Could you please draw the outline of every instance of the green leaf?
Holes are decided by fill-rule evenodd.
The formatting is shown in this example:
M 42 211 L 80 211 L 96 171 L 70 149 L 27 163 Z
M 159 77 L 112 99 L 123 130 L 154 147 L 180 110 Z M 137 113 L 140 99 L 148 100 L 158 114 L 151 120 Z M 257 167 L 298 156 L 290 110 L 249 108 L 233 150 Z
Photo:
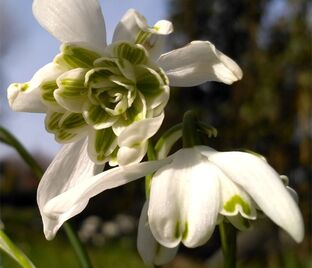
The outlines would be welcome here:
M 35 266 L 21 250 L 16 246 L 2 230 L 0 230 L 0 249 L 4 251 L 6 253 L 19 264 L 24 268 L 34 268 Z

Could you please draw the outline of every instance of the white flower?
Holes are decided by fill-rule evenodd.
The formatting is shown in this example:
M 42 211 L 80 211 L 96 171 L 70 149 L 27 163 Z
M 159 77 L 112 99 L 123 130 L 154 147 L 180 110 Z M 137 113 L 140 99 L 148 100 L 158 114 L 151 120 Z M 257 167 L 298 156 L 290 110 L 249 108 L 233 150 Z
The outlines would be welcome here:
M 141 234 L 138 247 L 147 260 L 160 258 L 161 263 L 166 258 L 170 259 L 175 249 L 181 242 L 188 247 L 196 247 L 205 243 L 210 237 L 214 230 L 219 215 L 226 217 L 237 226 L 244 227 L 244 222 L 257 219 L 257 209 L 262 211 L 274 222 L 290 234 L 295 241 L 299 242 L 303 240 L 304 230 L 302 216 L 296 203 L 278 175 L 270 165 L 263 159 L 252 154 L 241 152 L 218 152 L 206 146 L 197 146 L 182 149 L 165 159 L 115 168 L 92 177 L 85 178 L 80 183 L 69 188 L 59 195 L 44 203 L 41 211 L 46 220 L 45 231 L 52 238 L 62 222 L 77 214 L 84 209 L 90 198 L 105 190 L 122 185 L 157 170 L 153 177 L 151 186 L 147 212 L 148 220 L 148 226 L 144 225 L 146 221 L 146 214 L 142 212 L 140 225 L 150 229 L 155 239 L 164 247 L 171 248 L 171 252 L 164 252 L 162 256 L 167 256 L 158 258 L 155 250 L 155 243 L 151 243 L 151 248 L 147 245 L 139 245 L 145 241 L 151 241 L 148 230 L 140 230 Z M 40 187 L 44 187 L 45 183 L 44 178 Z
M 8 99 L 13 111 L 40 112 L 46 113 L 45 125 L 47 130 L 55 135 L 56 140 L 61 143 L 73 143 L 78 146 L 81 139 L 88 138 L 87 152 L 91 160 L 97 164 L 103 164 L 108 161 L 112 164 L 124 165 L 141 161 L 147 151 L 147 140 L 157 132 L 164 118 L 163 111 L 169 97 L 169 86 L 191 86 L 200 84 L 209 80 L 218 81 L 230 84 L 242 77 L 242 72 L 236 63 L 216 49 L 209 41 L 195 41 L 181 48 L 162 55 L 165 37 L 173 31 L 171 22 L 164 20 L 159 21 L 152 27 L 148 26 L 145 18 L 132 8 L 125 14 L 117 26 L 113 36 L 112 44 L 107 45 L 105 26 L 98 0 L 33 0 L 33 12 L 39 23 L 56 38 L 63 43 L 60 48 L 61 52 L 53 61 L 39 70 L 28 83 L 13 83 L 8 89 Z

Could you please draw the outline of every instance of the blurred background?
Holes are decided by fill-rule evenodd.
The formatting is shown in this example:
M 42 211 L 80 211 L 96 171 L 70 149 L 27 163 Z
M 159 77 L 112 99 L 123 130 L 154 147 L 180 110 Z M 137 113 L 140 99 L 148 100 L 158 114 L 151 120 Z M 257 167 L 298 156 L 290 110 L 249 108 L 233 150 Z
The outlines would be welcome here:
M 178 48 L 193 40 L 209 40 L 220 50 L 235 60 L 243 68 L 244 78 L 231 86 L 213 82 L 191 88 L 172 88 L 170 101 L 166 109 L 166 117 L 162 130 L 180 122 L 185 111 L 195 109 L 202 120 L 218 128 L 218 137 L 208 140 L 208 144 L 218 150 L 249 149 L 264 155 L 268 161 L 278 172 L 289 176 L 290 184 L 299 194 L 299 205 L 304 216 L 306 231 L 305 240 L 298 246 L 287 235 L 268 220 L 260 219 L 249 231 L 239 234 L 238 243 L 239 267 L 284 267 L 289 268 L 312 267 L 311 245 L 312 195 L 311 179 L 312 127 L 312 2 L 305 0 L 261 0 L 257 1 L 239 0 L 172 0 L 144 1 L 102 0 L 101 4 L 110 41 L 115 26 L 128 8 L 135 8 L 146 16 L 150 25 L 161 19 L 169 19 L 174 23 L 175 32 L 168 37 L 167 50 Z M 59 43 L 39 26 L 32 14 L 30 1 L 0 0 L 0 125 L 12 131 L 45 169 L 60 147 L 45 130 L 42 115 L 14 113 L 7 107 L 6 89 L 10 83 L 28 81 L 39 68 L 52 60 L 58 52 Z M 55 240 L 47 241 L 43 237 L 41 220 L 36 205 L 36 189 L 38 180 L 15 152 L 7 146 L 0 144 L 0 186 L 1 218 L 7 234 L 27 254 L 37 267 L 78 267 L 76 259 L 63 232 L 59 232 Z M 103 193 L 92 199 L 86 210 L 72 221 L 81 238 L 86 244 L 95 267 L 145 267 L 137 254 L 135 245 L 137 223 L 144 200 L 144 180 Z M 181 248 L 176 259 L 166 267 L 222 267 L 218 231 L 205 246 L 194 249 Z M 1 252 L 0 267 L 18 267 Z

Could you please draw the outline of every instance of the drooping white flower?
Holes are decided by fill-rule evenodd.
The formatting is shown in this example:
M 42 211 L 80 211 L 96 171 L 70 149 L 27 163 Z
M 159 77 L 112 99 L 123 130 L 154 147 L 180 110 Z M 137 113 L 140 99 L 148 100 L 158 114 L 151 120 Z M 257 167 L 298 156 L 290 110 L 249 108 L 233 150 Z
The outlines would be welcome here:
M 46 219 L 46 232 L 53 236 L 61 224 L 55 225 L 53 221 L 61 222 L 79 213 L 86 205 L 89 199 L 102 191 L 125 184 L 151 172 L 157 170 L 153 177 L 151 186 L 147 212 L 148 220 L 148 227 L 156 240 L 163 246 L 167 248 L 172 248 L 172 252 L 164 251 L 164 257 L 158 257 L 162 260 L 171 258 L 174 250 L 181 242 L 188 247 L 196 247 L 205 243 L 210 237 L 214 230 L 219 215 L 226 217 L 236 226 L 243 227 L 246 220 L 256 220 L 258 208 L 275 223 L 289 233 L 295 241 L 299 242 L 303 240 L 304 230 L 302 216 L 296 203 L 276 172 L 264 159 L 249 153 L 239 152 L 218 152 L 206 146 L 196 146 L 192 148 L 185 148 L 162 160 L 133 164 L 128 167 L 118 167 L 86 179 L 45 203 L 41 210 Z M 140 254 L 151 254 L 146 256 L 146 261 L 155 258 L 155 244 L 151 243 L 151 249 L 145 248 Z M 138 243 L 150 240 L 148 236 L 148 230 L 141 230 L 141 237 Z M 146 216 L 142 211 L 141 222 L 146 222 Z
M 33 11 L 36 18 L 41 25 L 62 43 L 60 54 L 55 57 L 53 61 L 39 70 L 28 83 L 12 83 L 8 89 L 8 98 L 11 108 L 16 111 L 37 112 L 46 113 L 45 125 L 47 130 L 55 135 L 55 139 L 62 144 L 74 143 L 78 146 L 79 139 L 88 138 L 88 154 L 91 160 L 97 164 L 103 164 L 107 162 L 124 165 L 141 161 L 146 152 L 148 139 L 156 133 L 164 118 L 163 111 L 169 97 L 169 84 L 173 86 L 190 86 L 197 85 L 209 80 L 218 81 L 230 84 L 242 77 L 242 72 L 236 63 L 216 49 L 209 41 L 195 41 L 181 48 L 162 55 L 165 37 L 173 31 L 171 22 L 164 20 L 159 21 L 152 27 L 148 26 L 145 18 L 132 8 L 125 14 L 117 26 L 113 36 L 112 44 L 107 45 L 105 26 L 98 0 L 53 0 L 33 0 Z

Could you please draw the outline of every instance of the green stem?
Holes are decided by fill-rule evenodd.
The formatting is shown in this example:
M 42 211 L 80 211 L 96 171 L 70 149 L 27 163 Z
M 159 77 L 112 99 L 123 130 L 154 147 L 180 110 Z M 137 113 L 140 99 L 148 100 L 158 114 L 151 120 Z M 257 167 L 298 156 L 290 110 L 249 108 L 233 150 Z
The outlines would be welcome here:
M 148 141 L 148 144 L 147 157 L 149 161 L 155 160 L 157 159 L 155 150 L 153 145 L 151 141 Z M 149 197 L 150 191 L 150 187 L 153 175 L 154 174 L 149 174 L 145 176 L 145 191 L 146 199 L 150 198 Z
M 183 146 L 184 148 L 188 148 L 201 144 L 199 136 L 197 130 L 197 119 L 195 113 L 192 111 L 188 111 L 184 114 L 183 121 Z
M 33 158 L 26 150 L 23 146 L 12 134 L 2 127 L 0 127 L 0 142 L 2 142 L 14 148 L 22 158 L 29 166 L 33 172 L 35 176 L 39 179 L 41 178 L 43 174 L 43 170 Z
M 91 268 L 92 266 L 92 264 L 89 257 L 87 252 L 85 248 L 82 244 L 77 234 L 72 227 L 68 222 L 66 222 L 63 224 L 63 228 L 78 258 L 81 268 Z
M 224 259 L 224 268 L 235 268 L 236 266 L 236 235 L 237 233 L 235 227 L 231 224 L 223 221 L 219 226 L 219 230 L 220 234 L 222 248 Z
M 29 166 L 37 178 L 40 180 L 44 173 L 43 169 L 40 166 L 27 150 L 23 146 L 11 133 L 2 127 L 0 127 L 0 141 L 14 148 L 22 158 Z M 69 222 L 62 224 L 66 234 L 77 256 L 79 261 L 82 268 L 91 268 L 92 266 L 90 259 L 87 253 L 78 237 L 76 233 L 72 227 Z

